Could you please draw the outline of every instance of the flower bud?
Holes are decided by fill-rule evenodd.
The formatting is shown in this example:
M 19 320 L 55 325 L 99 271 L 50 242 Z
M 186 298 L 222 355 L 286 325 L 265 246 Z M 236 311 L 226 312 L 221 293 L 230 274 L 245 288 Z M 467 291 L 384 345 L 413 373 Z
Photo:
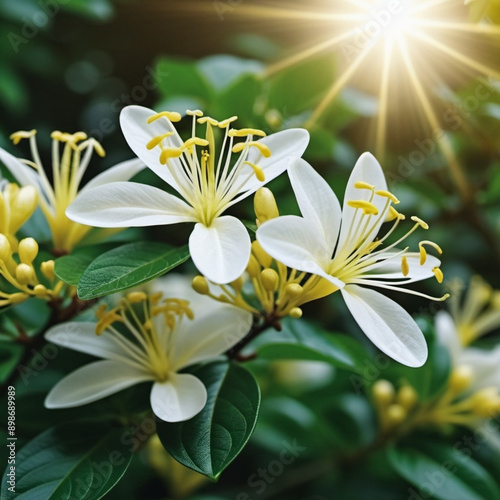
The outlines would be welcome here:
M 261 188 L 255 193 L 254 200 L 254 210 L 258 221 L 258 225 L 263 223 L 267 221 L 278 217 L 279 213 L 277 205 L 273 194 L 270 189 L 266 188 Z
M 302 294 L 303 292 L 303 287 L 300 285 L 296 283 L 292 283 L 285 286 L 285 293 L 288 298 L 292 300 L 298 299 Z
M 11 204 L 11 214 L 10 229 L 11 233 L 15 233 L 33 213 L 38 203 L 36 187 L 30 185 L 20 188 Z
M 394 425 L 399 424 L 404 421 L 407 415 L 407 411 L 399 404 L 391 404 L 387 409 L 386 415 L 388 423 Z
M 49 261 L 42 262 L 40 266 L 40 269 L 44 276 L 52 282 L 55 278 L 55 274 L 54 270 L 55 264 L 53 260 L 49 260 Z
M 192 281 L 192 286 L 194 290 L 198 293 L 202 295 L 207 295 L 209 292 L 209 287 L 208 282 L 204 276 L 198 275 Z
M 256 258 L 252 255 L 251 254 L 249 262 L 246 269 L 251 278 L 257 278 L 260 272 L 261 268 Z
M 418 395 L 414 388 L 409 385 L 407 385 L 400 388 L 397 394 L 397 398 L 396 399 L 398 404 L 402 406 L 406 411 L 412 408 L 418 400 Z
M 9 241 L 5 235 L 0 233 L 0 260 L 5 261 L 11 260 L 10 259 L 12 255 L 12 249 L 10 244 Z
M 302 317 L 303 311 L 299 307 L 295 307 L 290 310 L 289 314 L 292 319 L 298 319 Z
M 273 269 L 269 268 L 265 269 L 261 272 L 261 280 L 262 284 L 266 291 L 271 292 L 275 291 L 279 282 L 279 278 L 278 273 Z
M 449 383 L 449 387 L 454 393 L 459 394 L 466 390 L 473 382 L 474 375 L 473 371 L 469 366 L 465 365 L 460 365 L 453 370 L 450 376 Z
M 24 286 L 29 284 L 33 281 L 34 275 L 33 268 L 27 264 L 21 262 L 16 268 L 16 278 L 19 283 Z
M 375 382 L 372 388 L 372 393 L 377 403 L 384 406 L 389 404 L 393 402 L 395 395 L 395 391 L 394 387 L 392 383 L 386 380 L 379 380 Z
M 21 262 L 27 264 L 31 264 L 38 254 L 38 245 L 36 241 L 32 238 L 26 238 L 20 241 L 19 246 L 18 252 Z
M 43 297 L 47 295 L 47 289 L 44 285 L 40 284 L 39 284 L 34 287 L 33 291 L 36 297 Z
M 252 252 L 262 267 L 267 268 L 271 267 L 272 261 L 272 257 L 267 254 L 262 248 L 260 244 L 257 240 L 256 240 L 252 242 Z

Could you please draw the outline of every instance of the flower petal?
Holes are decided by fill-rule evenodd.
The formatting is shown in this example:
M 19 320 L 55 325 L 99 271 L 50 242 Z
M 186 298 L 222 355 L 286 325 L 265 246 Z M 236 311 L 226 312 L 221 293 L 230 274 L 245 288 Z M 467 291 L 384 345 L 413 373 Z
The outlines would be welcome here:
M 252 163 L 257 164 L 263 170 L 265 178 L 264 181 L 259 181 L 249 166 L 244 166 L 235 182 L 235 186 L 239 185 L 242 181 L 250 177 L 241 190 L 241 194 L 234 199 L 228 206 L 232 205 L 252 194 L 267 183 L 277 177 L 287 169 L 292 159 L 301 157 L 306 149 L 309 142 L 309 133 L 304 129 L 288 129 L 265 137 L 258 141 L 268 147 L 272 155 L 268 158 L 264 158 L 256 148 L 251 148 L 247 160 Z
M 167 166 L 160 163 L 160 151 L 158 147 L 149 150 L 146 146 L 153 138 L 168 133 L 173 133 L 166 141 L 170 147 L 179 147 L 185 142 L 181 139 L 174 126 L 167 118 L 162 118 L 154 121 L 150 124 L 147 123 L 148 119 L 158 113 L 152 110 L 141 106 L 134 105 L 127 106 L 121 111 L 120 118 L 120 122 L 121 128 L 127 142 L 132 150 L 152 171 L 176 190 L 182 194 L 182 192 Z M 178 170 L 182 169 L 181 163 L 178 158 L 170 158 L 169 163 L 174 170 Z
M 372 192 L 366 189 L 358 189 L 353 186 L 358 182 L 365 182 L 369 184 L 374 185 L 376 190 L 387 190 L 387 185 L 382 168 L 374 156 L 369 153 L 364 153 L 359 158 L 349 178 L 344 197 L 342 213 L 342 223 L 338 246 L 339 251 L 345 243 L 353 220 L 358 210 L 346 204 L 352 200 L 363 200 L 367 201 L 371 198 Z M 384 209 L 386 202 L 386 198 L 375 195 L 372 202 L 378 209 L 379 213 L 373 220 L 380 219 L 366 238 L 366 241 L 372 241 L 377 234 L 385 219 L 385 213 Z
M 48 330 L 45 334 L 46 340 L 64 348 L 67 348 L 94 356 L 107 359 L 119 359 L 128 358 L 127 354 L 110 336 L 105 333 L 98 336 L 95 332 L 96 324 L 92 322 L 69 322 L 60 324 Z
M 263 249 L 276 260 L 291 268 L 321 276 L 327 279 L 340 289 L 344 286 L 343 282 L 331 276 L 326 271 L 331 261 L 331 249 L 327 248 L 327 243 L 324 237 L 324 233 L 305 219 L 297 216 L 282 216 L 264 223 L 257 231 L 257 238 Z
M 64 378 L 54 386 L 45 399 L 45 406 L 50 409 L 57 408 L 69 408 L 91 403 L 144 381 L 153 379 L 150 374 L 131 365 L 116 361 L 107 360 L 94 362 L 81 367 Z
M 460 341 L 460 337 L 453 320 L 450 314 L 445 311 L 439 311 L 435 317 L 435 326 L 437 337 L 440 343 L 448 349 L 453 363 L 455 366 L 459 362 L 462 350 L 463 349 Z
M 303 159 L 296 159 L 291 162 L 288 172 L 294 193 L 296 197 L 302 216 L 316 226 L 324 235 L 324 239 L 327 248 L 331 249 L 332 255 L 339 234 L 341 218 L 341 211 L 340 204 L 335 194 L 325 180 Z
M 175 338 L 172 342 L 171 360 L 176 371 L 201 361 L 212 359 L 217 357 L 232 347 L 245 337 L 250 330 L 252 323 L 252 314 L 244 310 L 228 304 L 214 303 L 212 310 L 204 310 L 200 313 L 196 307 L 196 301 L 193 305 L 194 319 L 190 321 L 183 321 L 175 333 Z
M 423 365 L 427 358 L 427 346 L 423 334 L 411 316 L 400 306 L 392 300 L 375 291 L 352 285 L 347 285 L 342 291 L 343 297 L 352 315 L 365 334 L 378 348 L 397 361 L 411 367 L 418 367 Z
M 194 210 L 184 202 L 178 198 L 157 188 L 142 184 L 130 182 L 114 182 L 87 190 L 79 195 L 66 211 L 66 215 L 73 221 L 83 224 L 96 227 L 136 227 L 172 224 L 182 222 L 192 222 L 196 221 Z
M 492 387 L 500 389 L 500 346 L 496 346 L 493 350 L 486 350 L 475 348 L 464 348 L 458 362 L 461 365 L 467 365 L 473 370 L 474 376 L 473 386 L 469 390 L 478 390 L 483 388 Z
M 189 247 L 192 259 L 199 271 L 208 279 L 218 284 L 227 283 L 235 280 L 243 274 L 248 264 L 251 248 L 251 242 L 247 230 L 239 220 L 231 216 L 224 216 L 215 219 L 209 227 L 197 222 L 189 240 Z
M 203 383 L 197 378 L 190 374 L 172 374 L 167 382 L 161 383 L 157 382 L 153 384 L 150 399 L 153 412 L 161 419 L 168 422 L 178 422 L 191 419 L 203 409 L 207 400 L 207 392 Z
M 80 191 L 81 193 L 88 189 L 97 187 L 104 184 L 108 184 L 112 182 L 125 181 L 129 180 L 145 168 L 147 167 L 142 160 L 135 158 L 120 163 L 102 172 L 88 182 Z

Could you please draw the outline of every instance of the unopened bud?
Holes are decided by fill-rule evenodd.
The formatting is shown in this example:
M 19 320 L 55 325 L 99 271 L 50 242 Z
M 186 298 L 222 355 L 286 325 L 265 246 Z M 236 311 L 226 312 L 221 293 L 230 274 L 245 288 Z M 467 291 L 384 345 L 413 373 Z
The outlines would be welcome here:
M 254 209 L 258 222 L 258 224 L 262 224 L 267 221 L 279 217 L 279 211 L 273 194 L 270 189 L 263 187 L 258 190 L 255 194 L 254 199 Z
M 16 268 L 16 278 L 19 283 L 23 286 L 29 284 L 33 281 L 34 275 L 32 267 L 24 263 L 20 263 Z
M 453 370 L 450 376 L 449 383 L 449 387 L 454 393 L 459 394 L 466 390 L 473 382 L 474 375 L 473 371 L 469 366 L 465 365 L 460 365 Z
M 252 254 L 250 257 L 250 259 L 246 269 L 249 275 L 253 278 L 257 278 L 260 272 L 261 268 L 261 267 L 256 259 Z
M 372 393 L 374 397 L 378 404 L 383 405 L 387 405 L 393 402 L 395 397 L 395 389 L 392 383 L 386 380 L 379 380 L 375 382 L 372 388 Z
M 194 290 L 198 293 L 202 295 L 207 295 L 209 292 L 209 287 L 208 282 L 206 278 L 200 275 L 197 275 L 192 281 L 192 286 Z
M 489 387 L 480 390 L 473 395 L 472 399 L 473 411 L 478 415 L 486 418 L 491 417 L 495 414 L 500 412 L 500 396 L 497 387 Z
M 33 292 L 34 293 L 36 297 L 42 297 L 47 295 L 47 289 L 44 285 L 40 284 L 39 284 L 34 287 Z
M 286 284 L 285 290 L 286 296 L 290 299 L 295 300 L 293 299 L 297 299 L 302 295 L 303 291 L 303 287 L 300 285 L 296 283 L 292 283 L 287 285 Z
M 30 185 L 20 188 L 11 205 L 11 214 L 10 229 L 14 234 L 33 213 L 37 205 L 38 200 L 36 188 Z
M 400 388 L 397 394 L 397 398 L 396 399 L 397 403 L 407 410 L 411 409 L 414 406 L 418 399 L 418 395 L 414 388 L 408 385 L 407 385 Z
M 262 248 L 260 244 L 256 239 L 252 243 L 252 252 L 262 267 L 267 268 L 271 266 L 273 258 L 267 254 Z
M 10 260 L 12 253 L 12 249 L 10 244 L 9 241 L 5 235 L 0 233 L 0 260 L 5 261 L 6 261 Z
M 21 262 L 27 264 L 31 264 L 38 254 L 39 247 L 36 241 L 32 238 L 26 238 L 20 241 L 19 246 L 18 252 Z
M 395 425 L 399 424 L 405 420 L 407 413 L 405 409 L 401 405 L 397 404 L 391 404 L 387 409 L 386 415 L 387 419 L 390 424 Z
M 262 284 L 266 291 L 272 292 L 276 290 L 279 280 L 278 273 L 273 269 L 269 268 L 265 269 L 261 272 L 261 280 Z
M 292 319 L 298 319 L 302 317 L 303 313 L 302 309 L 298 307 L 295 307 L 290 310 L 289 315 Z
M 41 263 L 40 268 L 41 271 L 45 277 L 52 281 L 55 279 L 55 274 L 54 270 L 55 264 L 53 260 L 49 260 Z

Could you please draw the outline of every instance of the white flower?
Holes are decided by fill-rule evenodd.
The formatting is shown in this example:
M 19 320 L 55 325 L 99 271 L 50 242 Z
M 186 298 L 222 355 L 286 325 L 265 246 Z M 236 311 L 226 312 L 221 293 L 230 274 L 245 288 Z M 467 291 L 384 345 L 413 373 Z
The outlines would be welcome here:
M 203 116 L 200 111 L 186 112 L 193 117 L 192 137 L 185 142 L 181 139 L 172 123 L 181 119 L 178 113 L 157 113 L 141 106 L 128 106 L 121 113 L 121 125 L 124 135 L 133 151 L 152 170 L 178 193 L 180 198 L 154 187 L 135 183 L 113 183 L 90 190 L 78 197 L 66 212 L 69 217 L 78 222 L 99 227 L 115 227 L 165 225 L 183 222 L 194 222 L 195 226 L 189 240 L 190 253 L 195 265 L 209 280 L 219 284 L 231 282 L 244 273 L 250 254 L 250 238 L 243 224 L 234 217 L 221 215 L 231 206 L 250 195 L 267 182 L 278 176 L 287 168 L 290 157 L 301 157 L 308 143 L 308 134 L 306 130 L 294 129 L 280 132 L 256 141 L 253 136 L 264 137 L 264 132 L 252 129 L 235 130 L 230 127 L 236 116 L 220 122 Z M 216 152 L 215 139 L 218 128 L 225 132 L 220 151 Z M 206 124 L 205 138 L 196 137 L 196 124 Z M 234 138 L 246 138 L 243 142 L 234 143 Z M 240 154 L 233 163 L 232 153 Z M 199 156 L 197 148 L 202 148 Z
M 252 322 L 252 314 L 230 305 L 217 303 L 192 291 L 189 279 L 172 275 L 156 281 L 155 286 L 165 293 L 154 292 L 148 296 L 143 292 L 132 292 L 120 302 L 119 306 L 109 311 L 101 310 L 99 324 L 73 322 L 59 325 L 49 330 L 45 336 L 50 342 L 103 359 L 81 367 L 60 381 L 50 392 L 45 401 L 46 408 L 68 408 L 90 403 L 142 382 L 153 381 L 150 398 L 152 410 L 160 419 L 171 422 L 183 421 L 191 418 L 202 410 L 206 403 L 207 393 L 204 384 L 193 375 L 179 372 L 189 366 L 216 358 L 233 346 L 247 334 Z M 114 326 L 117 322 L 127 329 L 129 335 L 124 335 Z M 139 318 L 137 311 L 143 309 L 143 317 Z
M 377 347 L 396 360 L 409 366 L 421 366 L 427 358 L 427 347 L 422 333 L 416 323 L 406 311 L 392 300 L 366 286 L 372 286 L 390 290 L 400 290 L 411 294 L 427 296 L 401 286 L 433 276 L 442 281 L 439 259 L 427 255 L 425 246 L 431 246 L 441 253 L 440 248 L 434 243 L 426 241 L 420 243 L 420 254 L 408 252 L 408 248 L 399 250 L 395 247 L 419 227 L 429 227 L 417 217 L 411 217 L 415 224 L 406 235 L 384 248 L 382 246 L 404 217 L 391 206 L 399 201 L 388 191 L 382 168 L 371 154 L 365 153 L 360 157 L 348 181 L 342 211 L 336 196 L 323 178 L 304 160 L 296 160 L 289 166 L 288 173 L 302 216 L 283 216 L 266 222 L 257 230 L 257 239 L 267 253 L 290 268 L 321 276 L 340 289 L 347 306 L 363 331 Z M 394 220 L 394 226 L 380 239 L 375 239 L 383 223 Z
M 105 155 L 104 151 L 99 143 L 94 139 L 87 139 L 86 133 L 80 132 L 70 134 L 57 131 L 52 133 L 52 166 L 53 186 L 50 184 L 41 161 L 36 142 L 36 130 L 16 132 L 10 136 L 15 145 L 23 139 L 29 139 L 32 156 L 32 160 L 18 159 L 0 147 L 0 160 L 22 186 L 34 186 L 38 193 L 38 203 L 49 225 L 55 250 L 63 252 L 71 251 L 92 228 L 77 224 L 67 218 L 64 211 L 77 195 L 80 184 L 93 154 L 94 150 L 101 156 Z M 109 182 L 128 180 L 145 167 L 139 159 L 133 159 L 119 164 L 98 175 L 85 186 L 80 192 Z M 65 144 L 62 155 L 59 150 L 59 143 Z

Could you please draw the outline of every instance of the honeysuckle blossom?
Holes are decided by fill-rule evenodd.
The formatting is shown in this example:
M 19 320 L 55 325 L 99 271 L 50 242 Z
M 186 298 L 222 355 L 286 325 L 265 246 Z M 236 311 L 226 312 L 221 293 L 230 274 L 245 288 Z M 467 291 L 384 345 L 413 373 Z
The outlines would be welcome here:
M 150 397 L 152 410 L 162 420 L 174 422 L 190 419 L 205 407 L 207 393 L 204 384 L 192 374 L 178 372 L 189 366 L 215 358 L 233 346 L 247 334 L 252 322 L 252 315 L 231 305 L 215 303 L 211 299 L 197 295 L 190 287 L 190 280 L 176 276 L 171 276 L 157 281 L 156 288 L 149 295 L 141 291 L 131 292 L 121 300 L 118 306 L 110 310 L 103 306 L 98 312 L 99 323 L 85 322 L 72 322 L 55 326 L 46 333 L 46 339 L 59 345 L 103 359 L 83 366 L 61 380 L 48 394 L 44 405 L 49 408 L 68 408 L 90 403 L 142 382 L 153 381 Z M 117 322 L 129 332 L 127 336 L 119 332 L 116 326 Z
M 487 388 L 495 388 L 498 393 L 500 389 L 500 345 L 490 349 L 485 349 L 469 345 L 482 336 L 500 327 L 500 291 L 493 291 L 489 285 L 477 275 L 471 281 L 463 302 L 459 300 L 461 295 L 458 285 L 450 305 L 451 314 L 445 311 L 440 311 L 436 316 L 436 331 L 440 342 L 448 348 L 454 366 L 470 372 L 471 382 L 470 391 Z
M 261 130 L 231 128 L 236 116 L 220 122 L 203 115 L 201 111 L 186 111 L 192 118 L 192 137 L 183 142 L 172 123 L 181 120 L 180 114 L 167 112 L 157 113 L 141 106 L 129 106 L 123 110 L 120 117 L 122 130 L 130 147 L 141 160 L 181 196 L 175 196 L 155 187 L 134 183 L 114 183 L 88 190 L 77 198 L 65 213 L 74 221 L 99 227 L 118 227 L 164 225 L 194 221 L 195 227 L 189 238 L 189 249 L 194 263 L 201 273 L 215 283 L 228 283 L 238 278 L 245 270 L 250 254 L 250 238 L 242 222 L 235 217 L 222 215 L 228 208 L 255 192 L 258 188 L 279 175 L 288 167 L 290 157 L 300 157 L 305 150 L 309 137 L 307 131 L 299 129 L 286 130 L 266 137 Z M 220 150 L 216 148 L 216 135 L 221 129 L 224 133 Z M 197 124 L 206 125 L 206 132 L 204 138 L 197 135 Z M 233 161 L 233 154 L 238 155 Z
M 53 185 L 50 184 L 41 161 L 36 142 L 36 130 L 16 132 L 10 136 L 16 146 L 23 139 L 29 139 L 32 160 L 18 159 L 0 147 L 0 160 L 22 186 L 34 186 L 38 194 L 38 203 L 47 221 L 51 231 L 54 248 L 57 252 L 63 253 L 71 251 L 84 237 L 92 228 L 87 225 L 78 224 L 67 218 L 65 214 L 66 209 L 75 198 L 94 151 L 101 157 L 106 156 L 102 147 L 94 138 L 87 138 L 86 133 L 80 132 L 72 134 L 55 131 L 51 134 L 52 142 L 52 167 Z M 120 163 L 96 176 L 82 188 L 80 192 L 112 181 L 125 181 L 130 179 L 146 166 L 137 158 Z M 60 151 L 60 144 L 65 144 L 61 155 Z
M 394 301 L 367 286 L 399 291 L 427 297 L 404 286 L 434 276 L 441 282 L 440 260 L 427 254 L 426 247 L 432 247 L 441 253 L 441 249 L 433 242 L 421 241 L 419 253 L 410 253 L 407 248 L 399 249 L 395 248 L 418 228 L 428 229 L 427 224 L 416 217 L 412 217 L 413 227 L 402 237 L 384 248 L 384 244 L 405 217 L 394 209 L 393 205 L 399 202 L 389 190 L 381 167 L 372 155 L 365 153 L 360 157 L 348 181 L 342 210 L 336 196 L 323 178 L 304 160 L 294 160 L 287 170 L 302 216 L 283 216 L 266 222 L 257 230 L 257 239 L 265 252 L 288 267 L 323 277 L 340 290 L 348 308 L 363 331 L 377 347 L 396 360 L 409 366 L 421 366 L 427 358 L 427 348 L 422 332 L 408 313 Z M 383 224 L 393 220 L 393 225 L 380 240 L 376 238 Z

